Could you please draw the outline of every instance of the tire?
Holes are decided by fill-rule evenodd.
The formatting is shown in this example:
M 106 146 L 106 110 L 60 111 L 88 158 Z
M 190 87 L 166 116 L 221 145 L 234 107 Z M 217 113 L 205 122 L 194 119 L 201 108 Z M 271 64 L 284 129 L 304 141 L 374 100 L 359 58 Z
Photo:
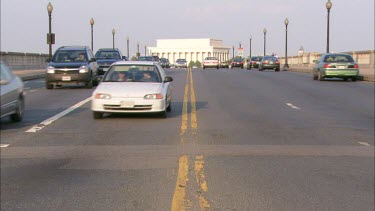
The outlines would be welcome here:
M 17 122 L 21 121 L 23 119 L 24 107 L 24 99 L 21 95 L 18 102 L 17 110 L 16 108 L 16 113 L 15 113 L 11 115 L 10 116 L 11 120 Z
M 164 111 L 163 111 L 159 113 L 159 117 L 165 119 L 163 118 L 167 118 L 167 114 L 166 110 Z
M 171 104 L 172 104 L 171 101 L 169 105 L 166 109 L 167 112 L 171 112 L 172 111 Z
M 354 82 L 357 81 L 357 77 L 353 77 L 350 79 Z
M 203 66 L 203 69 L 205 69 L 205 66 Z
M 93 88 L 93 81 L 91 80 L 86 84 L 86 88 L 91 89 Z
M 217 66 L 217 69 L 219 69 L 219 66 Z
M 52 86 L 54 85 L 48 82 L 46 82 L 46 89 L 53 89 L 54 87 Z
M 103 117 L 103 113 L 99 112 L 95 112 L 94 110 L 93 114 L 93 118 L 96 119 L 102 119 Z
M 313 80 L 317 80 L 318 78 L 318 76 L 314 75 L 313 76 Z
M 320 81 L 324 81 L 324 77 L 322 75 L 320 71 L 319 70 L 318 77 L 319 82 Z
M 344 77 L 343 79 L 344 81 L 348 81 L 348 78 Z
M 275 71 L 278 72 L 281 70 L 278 68 L 276 68 Z

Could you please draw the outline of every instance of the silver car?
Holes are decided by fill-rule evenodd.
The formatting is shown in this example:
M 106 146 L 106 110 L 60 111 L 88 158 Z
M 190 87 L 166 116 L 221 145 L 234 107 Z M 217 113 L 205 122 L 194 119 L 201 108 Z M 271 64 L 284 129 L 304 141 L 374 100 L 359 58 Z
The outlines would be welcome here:
M 167 76 L 159 63 L 154 61 L 123 61 L 114 63 L 105 74 L 101 82 L 92 95 L 92 104 L 91 108 L 93 112 L 93 117 L 96 119 L 102 118 L 104 113 L 159 113 L 161 117 L 166 118 L 166 112 L 171 111 L 172 87 L 172 78 Z
M 1 118 L 8 116 L 14 121 L 21 121 L 23 117 L 24 109 L 24 90 L 23 92 L 24 85 L 22 81 L 19 77 L 14 75 L 11 71 L 9 67 L 2 62 L 0 62 L 1 72 L 0 82 L 1 104 Z

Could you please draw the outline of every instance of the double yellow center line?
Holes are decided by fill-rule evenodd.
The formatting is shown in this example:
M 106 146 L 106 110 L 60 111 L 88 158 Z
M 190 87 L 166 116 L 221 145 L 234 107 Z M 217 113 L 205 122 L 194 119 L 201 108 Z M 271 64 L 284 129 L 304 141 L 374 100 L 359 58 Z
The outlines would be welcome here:
M 198 125 L 197 126 L 196 103 L 192 72 L 189 67 L 186 79 L 182 112 L 181 132 L 180 134 L 181 140 L 181 144 L 186 144 L 186 138 L 190 136 L 196 139 L 197 135 L 197 131 Z M 171 211 L 183 211 L 190 207 L 194 201 L 187 199 L 187 190 L 189 178 L 189 157 L 188 155 L 181 155 L 179 159 L 179 165 L 178 176 L 172 203 Z M 196 198 L 198 198 L 198 203 L 201 210 L 210 210 L 210 205 L 204 196 L 208 192 L 207 184 L 204 173 L 204 155 L 197 155 L 197 156 L 190 158 L 192 161 L 194 158 L 194 172 L 195 180 L 197 188 L 199 189 L 193 193 L 198 194 Z M 189 92 L 190 93 L 190 114 L 188 111 Z M 189 113 L 190 115 L 190 126 L 188 119 Z

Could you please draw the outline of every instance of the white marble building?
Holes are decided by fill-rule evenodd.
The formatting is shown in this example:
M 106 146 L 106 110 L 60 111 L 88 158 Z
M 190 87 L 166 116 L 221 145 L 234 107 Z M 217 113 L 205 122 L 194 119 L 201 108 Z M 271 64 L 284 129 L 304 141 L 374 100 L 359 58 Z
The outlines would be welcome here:
M 188 63 L 191 61 L 198 61 L 203 62 L 204 58 L 211 56 L 217 57 L 221 61 L 226 61 L 232 58 L 230 56 L 231 47 L 223 46 L 223 41 L 216 39 L 203 38 L 201 39 L 157 39 L 157 47 L 148 47 L 148 55 L 156 55 L 162 58 L 167 58 L 173 64 L 178 59 L 186 59 Z

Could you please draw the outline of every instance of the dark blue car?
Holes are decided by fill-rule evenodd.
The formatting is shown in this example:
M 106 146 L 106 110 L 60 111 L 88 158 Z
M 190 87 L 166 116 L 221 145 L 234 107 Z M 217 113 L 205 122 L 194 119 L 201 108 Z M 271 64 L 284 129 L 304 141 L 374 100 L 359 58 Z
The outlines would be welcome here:
M 114 62 L 121 61 L 121 60 L 125 61 L 128 59 L 124 56 L 123 56 L 120 50 L 116 48 L 104 48 L 100 49 L 96 52 L 95 57 L 99 66 L 99 70 L 98 72 L 99 76 L 105 75 L 104 74 Z

